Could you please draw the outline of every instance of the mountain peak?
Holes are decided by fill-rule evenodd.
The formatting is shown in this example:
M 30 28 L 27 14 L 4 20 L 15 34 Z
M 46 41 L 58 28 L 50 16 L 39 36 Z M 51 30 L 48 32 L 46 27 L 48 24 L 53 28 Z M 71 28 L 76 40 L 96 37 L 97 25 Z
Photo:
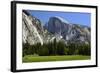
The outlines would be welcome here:
M 66 20 L 63 18 L 59 16 L 53 16 L 56 18 L 60 20 L 64 23 L 68 23 L 69 25 L 69 20 L 68 22 L 66 18 Z
M 67 41 L 76 42 L 76 41 L 81 42 L 85 41 L 83 42 L 89 42 L 90 41 L 89 36 L 90 38 L 90 31 L 87 26 L 86 28 L 85 26 L 85 30 L 84 27 L 82 25 L 74 24 L 69 23 L 66 19 L 63 18 L 58 16 L 55 16 L 50 18 L 46 27 L 47 30 L 56 36 L 56 35 L 61 36 L 63 37 L 61 38 Z

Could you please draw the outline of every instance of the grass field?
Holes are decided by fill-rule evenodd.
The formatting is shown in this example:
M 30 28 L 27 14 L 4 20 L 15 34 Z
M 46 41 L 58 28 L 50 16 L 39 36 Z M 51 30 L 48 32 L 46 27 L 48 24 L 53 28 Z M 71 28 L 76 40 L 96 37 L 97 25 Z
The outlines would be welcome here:
M 54 61 L 62 61 L 75 60 L 86 60 L 90 59 L 90 56 L 86 56 L 78 55 L 71 55 L 67 56 L 69 55 L 65 56 L 38 56 L 28 55 L 23 57 L 23 62 L 27 63 L 30 62 L 41 62 Z

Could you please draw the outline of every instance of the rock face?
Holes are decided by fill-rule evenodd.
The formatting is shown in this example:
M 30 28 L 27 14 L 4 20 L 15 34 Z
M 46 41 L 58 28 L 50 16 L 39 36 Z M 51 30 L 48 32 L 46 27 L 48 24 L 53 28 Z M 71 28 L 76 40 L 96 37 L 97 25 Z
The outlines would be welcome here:
M 30 44 L 34 44 L 40 42 L 42 45 L 43 43 L 42 35 L 41 37 L 40 35 L 43 31 L 44 30 L 40 27 L 42 27 L 40 21 L 37 19 L 31 16 L 29 16 L 31 15 L 27 13 L 29 12 L 23 11 L 22 15 L 22 19 L 23 31 L 23 42 L 26 43 L 26 42 Z
M 77 24 L 72 24 L 67 21 L 64 19 L 60 17 L 56 17 L 58 16 L 54 17 L 51 17 L 45 27 L 47 30 L 56 36 L 57 35 L 63 39 L 67 42 L 69 41 L 72 42 L 87 43 L 91 42 L 90 41 L 91 35 L 90 36 L 91 31 L 90 33 L 90 28 L 86 26 L 84 26 Z
M 41 44 L 53 41 L 55 39 L 58 41 L 64 41 L 66 43 L 71 42 L 86 43 L 86 44 L 90 43 L 91 35 L 90 28 L 86 26 L 84 26 L 77 24 L 70 24 L 69 22 L 62 18 L 57 16 L 53 17 L 52 16 L 49 20 L 44 26 L 42 25 L 40 20 L 35 17 L 30 15 L 27 11 L 23 10 L 22 15 L 22 21 L 23 29 L 22 27 L 23 33 L 23 43 L 29 43 L 31 45 L 37 43 L 41 43 Z

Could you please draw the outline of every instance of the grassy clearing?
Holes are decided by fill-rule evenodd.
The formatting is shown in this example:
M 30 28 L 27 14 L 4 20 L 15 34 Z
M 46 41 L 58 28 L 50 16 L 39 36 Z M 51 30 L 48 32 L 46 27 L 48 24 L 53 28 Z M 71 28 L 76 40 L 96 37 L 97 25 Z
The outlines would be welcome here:
M 67 56 L 69 55 L 65 56 L 38 56 L 28 55 L 23 57 L 23 62 L 27 62 L 25 63 L 30 62 L 41 62 L 54 61 L 62 61 L 75 60 L 86 60 L 90 59 L 90 56 L 86 56 L 78 55 L 71 55 Z

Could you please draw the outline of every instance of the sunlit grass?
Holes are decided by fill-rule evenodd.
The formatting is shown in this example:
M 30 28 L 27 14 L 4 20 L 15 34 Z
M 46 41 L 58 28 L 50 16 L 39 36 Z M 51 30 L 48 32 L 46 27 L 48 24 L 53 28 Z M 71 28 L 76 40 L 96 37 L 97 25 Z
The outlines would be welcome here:
M 71 55 L 57 56 L 38 56 L 28 55 L 23 57 L 23 62 L 41 62 L 54 61 L 63 61 L 76 60 L 86 60 L 90 59 L 90 56 L 86 56 L 78 55 Z

